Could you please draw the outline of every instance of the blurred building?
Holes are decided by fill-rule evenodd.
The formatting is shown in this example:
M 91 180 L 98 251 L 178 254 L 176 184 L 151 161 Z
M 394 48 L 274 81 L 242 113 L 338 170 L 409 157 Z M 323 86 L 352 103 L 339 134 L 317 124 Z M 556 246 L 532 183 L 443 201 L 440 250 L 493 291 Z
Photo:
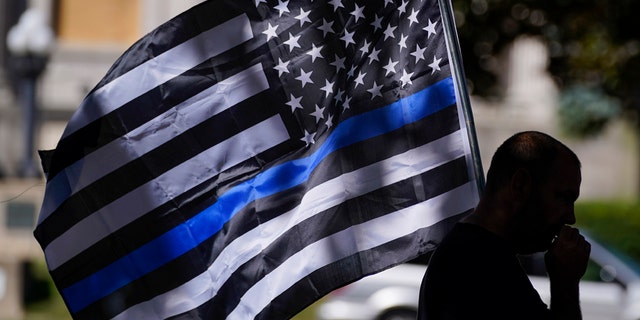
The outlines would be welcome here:
M 6 45 L 7 31 L 17 23 L 22 13 L 29 8 L 36 8 L 45 14 L 57 37 L 57 42 L 45 71 L 38 83 L 39 123 L 35 137 L 37 149 L 54 149 L 66 123 L 87 93 L 102 78 L 113 63 L 131 44 L 158 25 L 201 1 L 195 0 L 0 0 L 0 319 L 19 319 L 23 317 L 24 283 L 24 274 L 26 262 L 36 259 L 43 259 L 42 251 L 33 238 L 32 232 L 36 222 L 44 190 L 44 179 L 17 179 L 16 174 L 24 147 L 23 122 L 20 102 L 17 97 L 18 86 L 16 76 L 12 72 L 11 57 Z
M 20 131 L 21 124 L 19 104 L 15 97 L 15 79 L 10 72 L 10 59 L 6 44 L 6 33 L 17 22 L 20 15 L 27 7 L 38 8 L 48 17 L 57 37 L 57 45 L 51 55 L 49 64 L 39 83 L 39 99 L 41 125 L 36 139 L 38 147 L 46 149 L 54 148 L 65 124 L 89 90 L 93 88 L 123 51 L 145 34 L 160 24 L 202 0 L 94 0 L 90 1 L 72 0 L 0 0 L 0 62 L 0 151 L 0 171 L 8 175 L 16 172 L 23 146 Z
M 472 105 L 483 166 L 486 174 L 493 153 L 502 142 L 517 131 L 536 130 L 548 133 L 564 142 L 578 155 L 582 163 L 582 171 L 581 200 L 598 199 L 637 199 L 640 184 L 638 138 L 630 124 L 618 119 L 609 123 L 600 135 L 588 138 L 569 137 L 563 132 L 558 119 L 558 89 L 547 71 L 548 58 L 545 46 L 535 38 L 521 37 L 510 48 L 502 69 L 501 82 L 505 88 L 505 97 L 499 101 L 484 101 L 479 98 L 472 99 Z
M 57 37 L 57 43 L 38 86 L 39 120 L 36 137 L 36 149 L 51 149 L 55 147 L 67 122 L 86 94 L 96 85 L 116 59 L 135 41 L 163 22 L 203 0 L 0 0 L 0 319 L 19 319 L 22 313 L 21 296 L 22 262 L 32 259 L 42 259 L 42 252 L 34 240 L 32 234 L 44 189 L 44 179 L 22 180 L 14 178 L 23 150 L 22 121 L 19 102 L 16 97 L 16 78 L 10 71 L 11 64 L 6 44 L 6 34 L 26 8 L 37 8 L 44 12 Z M 596 198 L 635 198 L 638 193 L 638 150 L 634 135 L 620 123 L 613 123 L 602 136 L 588 140 L 581 140 L 563 137 L 556 121 L 557 90 L 546 72 L 546 52 L 539 42 L 524 38 L 514 45 L 505 66 L 502 80 L 507 89 L 507 96 L 501 101 L 486 101 L 476 98 L 472 99 L 483 165 L 486 171 L 493 152 L 499 143 L 515 132 L 528 129 L 541 130 L 558 136 L 575 150 L 583 161 L 583 199 Z

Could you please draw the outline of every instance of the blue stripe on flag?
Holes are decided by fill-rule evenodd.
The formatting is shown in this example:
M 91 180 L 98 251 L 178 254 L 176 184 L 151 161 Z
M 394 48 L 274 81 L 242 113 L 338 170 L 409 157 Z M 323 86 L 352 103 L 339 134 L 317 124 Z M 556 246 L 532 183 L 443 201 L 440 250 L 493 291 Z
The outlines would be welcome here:
M 317 151 L 308 157 L 287 162 L 257 175 L 252 179 L 240 184 L 221 196 L 215 204 L 187 221 L 99 271 L 61 291 L 71 312 L 75 313 L 102 298 L 194 248 L 203 241 L 217 233 L 234 214 L 254 200 L 266 197 L 303 183 L 316 166 L 329 154 L 341 148 L 397 129 L 428 116 L 449 106 L 456 102 L 452 78 L 447 78 L 411 96 L 402 99 L 385 107 L 359 115 L 341 122 Z

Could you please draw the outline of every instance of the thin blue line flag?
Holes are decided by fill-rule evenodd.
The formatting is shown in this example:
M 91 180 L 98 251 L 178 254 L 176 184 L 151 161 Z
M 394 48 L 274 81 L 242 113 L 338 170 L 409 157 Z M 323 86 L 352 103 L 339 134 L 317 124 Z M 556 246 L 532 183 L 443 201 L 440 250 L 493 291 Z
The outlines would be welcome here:
M 453 222 L 476 205 L 478 196 L 467 126 L 457 96 L 439 5 L 436 0 L 333 0 L 327 1 L 221 0 L 203 2 L 158 27 L 128 49 L 82 102 L 47 161 L 47 185 L 35 235 L 45 254 L 49 271 L 74 319 L 278 319 L 291 317 L 333 289 L 432 251 Z

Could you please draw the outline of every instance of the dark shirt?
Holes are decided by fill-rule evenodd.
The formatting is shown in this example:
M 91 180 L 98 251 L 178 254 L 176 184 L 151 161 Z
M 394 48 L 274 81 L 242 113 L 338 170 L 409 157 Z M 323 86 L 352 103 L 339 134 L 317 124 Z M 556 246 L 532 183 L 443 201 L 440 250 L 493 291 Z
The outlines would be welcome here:
M 434 253 L 430 261 L 421 288 L 418 320 L 460 319 L 550 319 L 549 311 L 532 285 L 520 264 L 513 249 L 500 237 L 476 225 L 459 222 L 445 238 Z

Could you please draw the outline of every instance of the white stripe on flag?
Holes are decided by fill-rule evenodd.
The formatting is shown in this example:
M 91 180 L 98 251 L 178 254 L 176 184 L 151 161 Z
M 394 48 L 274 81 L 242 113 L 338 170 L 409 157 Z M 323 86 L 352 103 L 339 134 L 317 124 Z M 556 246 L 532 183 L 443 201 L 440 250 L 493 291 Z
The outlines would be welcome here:
M 243 14 L 204 32 L 154 58 L 149 60 L 100 88 L 84 100 L 79 109 L 78 113 L 74 115 L 63 133 L 63 138 L 68 136 L 93 121 L 107 114 L 146 92 L 192 68 L 210 58 L 226 51 L 252 38 L 253 36 L 249 19 Z M 99 106 L 86 106 L 87 102 L 91 104 L 97 100 L 101 102 Z
M 241 299 L 240 303 L 226 319 L 230 320 L 239 319 L 252 319 L 274 299 L 295 283 L 319 268 L 359 252 L 371 249 L 435 224 L 440 221 L 473 208 L 476 202 L 473 196 L 476 183 L 472 181 L 439 196 L 406 208 L 351 227 L 311 244 L 295 254 L 280 265 L 247 291 Z M 424 214 L 435 212 L 441 214 Z
M 45 249 L 49 269 L 53 270 L 73 257 L 105 237 L 152 210 L 225 170 L 289 139 L 288 133 L 279 115 L 276 115 L 254 126 L 243 131 L 223 142 L 203 152 L 121 197 L 79 222 L 49 244 Z
M 132 307 L 120 314 L 114 319 L 142 319 L 167 318 L 194 309 L 214 297 L 219 289 L 239 267 L 257 255 L 265 248 L 292 227 L 316 214 L 348 200 L 425 172 L 464 155 L 461 133 L 458 131 L 430 143 L 373 164 L 342 175 L 317 186 L 307 192 L 304 196 L 299 206 L 253 229 L 227 245 L 206 272 L 175 289 Z M 470 193 L 467 198 L 473 198 Z
M 268 82 L 261 64 L 257 64 L 232 76 L 201 92 L 137 128 L 88 155 L 61 171 L 48 183 L 39 219 L 39 223 L 45 219 L 59 207 L 66 198 L 132 160 L 150 151 L 204 121 L 232 107 L 238 103 L 269 88 Z

